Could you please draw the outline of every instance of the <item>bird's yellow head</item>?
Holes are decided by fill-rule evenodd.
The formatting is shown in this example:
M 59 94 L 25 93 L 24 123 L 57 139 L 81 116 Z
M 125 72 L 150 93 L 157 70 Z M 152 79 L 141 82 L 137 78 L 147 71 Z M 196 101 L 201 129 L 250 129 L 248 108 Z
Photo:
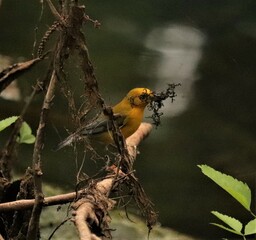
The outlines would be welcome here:
M 130 90 L 126 97 L 126 98 L 130 103 L 132 107 L 138 107 L 145 108 L 146 106 L 151 100 L 153 96 L 153 92 L 150 90 L 146 88 L 135 88 L 131 90 Z

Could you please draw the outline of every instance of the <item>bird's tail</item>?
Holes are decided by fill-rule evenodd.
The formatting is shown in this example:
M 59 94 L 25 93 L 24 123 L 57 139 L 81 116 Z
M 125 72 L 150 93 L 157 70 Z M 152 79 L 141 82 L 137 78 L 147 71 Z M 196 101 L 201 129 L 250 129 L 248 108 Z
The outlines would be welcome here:
M 53 150 L 53 151 L 57 151 L 61 149 L 66 146 L 71 145 L 74 141 L 76 137 L 76 133 L 72 134 L 58 144 Z

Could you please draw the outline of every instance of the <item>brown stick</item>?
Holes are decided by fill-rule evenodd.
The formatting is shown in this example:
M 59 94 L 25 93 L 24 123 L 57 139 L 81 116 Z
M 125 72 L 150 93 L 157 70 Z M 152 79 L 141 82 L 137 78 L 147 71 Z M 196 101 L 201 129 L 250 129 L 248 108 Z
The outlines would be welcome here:
M 58 12 L 55 7 L 51 1 L 52 0 L 46 0 L 50 9 L 52 13 L 55 17 L 55 18 L 61 22 L 65 27 L 66 25 L 66 23 L 62 17 Z
M 106 195 L 112 187 L 114 179 L 114 176 L 103 180 L 97 183 L 95 187 L 94 192 L 85 197 L 80 199 L 72 205 L 74 218 L 74 222 L 78 231 L 80 240 L 89 240 L 87 239 L 95 240 L 99 240 L 102 238 L 97 237 L 92 231 L 88 222 L 95 222 L 99 227 L 100 223 L 96 214 L 96 208 L 102 210 L 102 207 L 106 211 L 112 208 L 115 202 L 108 199 Z M 97 205 L 96 207 L 95 209 L 95 205 Z M 103 213 L 104 215 L 104 210 Z
M 102 211 L 101 217 L 103 215 L 113 207 L 114 203 L 110 201 L 108 197 L 109 193 L 113 188 L 113 186 L 118 177 L 125 175 L 117 168 L 116 170 L 116 174 L 109 178 L 103 180 L 96 185 L 95 190 L 96 194 L 92 194 L 93 198 L 93 202 L 91 201 L 91 197 L 90 195 L 77 201 L 73 206 L 78 206 L 74 212 L 75 216 L 74 222 L 76 226 L 79 233 L 80 240 L 95 239 L 100 239 L 93 232 L 89 226 L 92 221 L 96 223 L 99 227 L 99 222 L 103 222 L 100 217 L 100 221 L 96 215 L 96 209 Z M 147 136 L 152 129 L 152 124 L 142 123 L 139 128 L 126 142 L 131 146 L 128 149 L 129 158 L 131 157 L 134 161 L 136 157 L 137 152 L 135 147 Z M 105 207 L 99 207 L 102 203 Z M 97 206 L 94 205 L 97 204 Z
M 136 157 L 137 153 L 137 147 L 143 139 L 145 139 L 150 133 L 153 128 L 152 124 L 143 122 L 135 133 L 126 139 L 126 142 L 129 154 L 131 159 L 134 161 Z
M 27 235 L 27 239 L 30 240 L 36 239 L 37 234 L 39 227 L 40 216 L 42 209 L 43 205 L 44 197 L 42 189 L 42 180 L 41 159 L 41 154 L 44 144 L 44 134 L 46 125 L 46 121 L 50 107 L 51 102 L 54 96 L 55 87 L 56 83 L 56 76 L 55 71 L 53 71 L 46 95 L 43 104 L 40 119 L 39 125 L 37 131 L 36 141 L 34 146 L 33 161 L 34 186 L 35 196 L 35 202 L 29 224 Z
M 15 64 L 0 72 L 0 92 L 2 92 L 10 83 L 23 74 L 29 70 L 33 66 L 39 62 L 43 59 L 43 57 L 41 58 L 37 58 L 24 62 Z
M 7 179 L 9 180 L 7 181 L 11 181 L 11 171 L 12 159 L 17 142 L 17 138 L 22 124 L 23 118 L 35 95 L 39 90 L 40 88 L 40 84 L 39 81 L 27 101 L 20 115 L 19 119 L 15 122 L 13 130 L 8 140 L 5 145 L 4 149 L 2 150 L 0 162 L 0 167 L 1 177 Z
M 17 211 L 29 209 L 33 208 L 33 207 L 35 203 L 35 199 L 25 199 L 23 200 L 18 200 L 11 202 L 1 203 L 0 206 L 0 212 L 15 211 Z M 80 195 L 75 192 L 71 192 L 71 193 L 56 195 L 58 196 L 53 196 L 44 198 L 43 206 L 45 207 L 54 205 L 63 204 L 70 202 L 72 202 L 76 197 Z
M 80 207 L 79 205 L 79 210 L 76 211 L 76 215 L 74 221 L 79 234 L 79 239 L 82 240 L 100 240 L 102 239 L 96 236 L 96 235 L 92 233 L 86 221 L 84 220 L 89 219 L 97 219 L 94 212 L 94 205 L 89 202 L 87 202 L 83 204 L 82 203 Z

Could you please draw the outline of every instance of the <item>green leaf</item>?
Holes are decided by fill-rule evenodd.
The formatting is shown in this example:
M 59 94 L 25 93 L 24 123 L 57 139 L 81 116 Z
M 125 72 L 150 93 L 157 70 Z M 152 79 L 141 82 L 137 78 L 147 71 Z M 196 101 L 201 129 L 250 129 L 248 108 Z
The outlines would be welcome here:
M 21 127 L 20 130 L 20 136 L 18 140 L 19 143 L 22 143 L 31 144 L 35 142 L 35 137 L 32 133 L 32 131 L 29 125 L 25 122 L 23 122 Z
M 245 231 L 244 229 L 245 235 L 256 234 L 256 219 L 253 219 L 255 220 L 251 220 L 245 227 Z
M 224 226 L 220 224 L 214 223 L 209 223 L 211 224 L 218 227 L 230 232 L 231 232 L 238 235 L 242 236 L 243 234 L 240 233 L 230 228 Z
M 231 227 L 233 232 L 233 229 L 236 233 L 241 235 L 242 234 L 241 231 L 243 226 L 241 222 L 238 220 L 234 218 L 220 213 L 216 211 L 212 211 L 210 212 L 214 215 L 230 227 Z
M 249 211 L 250 211 L 251 199 L 251 191 L 247 184 L 234 178 L 231 176 L 227 175 L 215 170 L 212 168 L 206 165 L 198 165 L 199 168 L 201 168 L 202 172 L 216 183 L 226 191 L 232 196 L 243 206 Z
M 0 131 L 4 130 L 6 128 L 15 122 L 18 118 L 18 116 L 13 116 L 11 117 L 10 117 L 0 121 Z

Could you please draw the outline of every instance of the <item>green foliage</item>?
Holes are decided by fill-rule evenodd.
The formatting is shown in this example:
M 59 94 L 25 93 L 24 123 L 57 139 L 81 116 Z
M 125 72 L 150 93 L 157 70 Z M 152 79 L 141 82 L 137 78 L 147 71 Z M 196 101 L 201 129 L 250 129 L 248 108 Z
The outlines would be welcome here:
M 224 226 L 220 224 L 212 223 L 210 224 L 212 224 L 226 230 L 236 234 L 239 235 L 244 235 L 241 232 L 243 226 L 241 222 L 238 220 L 234 218 L 220 213 L 216 211 L 214 211 L 210 212 L 214 215 L 230 227 L 230 228 Z
M 246 227 L 245 225 L 245 231 L 244 229 L 245 235 L 247 235 L 256 234 L 256 218 L 247 223 Z
M 225 230 L 234 233 L 234 234 L 242 236 L 243 239 L 247 239 L 244 237 L 248 235 L 256 234 L 256 217 L 254 213 L 250 210 L 251 200 L 251 191 L 247 184 L 240 181 L 236 179 L 231 176 L 224 174 L 206 165 L 197 165 L 201 169 L 203 173 L 226 191 L 244 207 L 248 211 L 253 215 L 254 219 L 247 223 L 244 227 L 244 231 L 242 231 L 244 225 L 240 221 L 232 217 L 223 214 L 216 211 L 210 212 L 227 225 L 225 226 L 221 224 L 215 223 L 210 223 Z
M 20 129 L 19 133 L 19 137 L 17 138 L 17 142 L 21 144 L 21 143 L 32 144 L 35 142 L 35 137 L 32 133 L 32 131 L 29 125 L 25 122 L 23 122 Z M 9 126 L 15 122 L 18 118 L 18 116 L 13 116 L 11 117 L 10 117 L 0 121 L 0 132 L 2 131 Z
M 206 165 L 200 165 L 199 167 L 201 168 L 202 172 L 216 183 L 225 190 L 243 206 L 249 211 L 250 211 L 251 197 L 251 191 L 247 184 L 240 181 L 239 181 L 231 176 L 225 174 L 215 170 L 212 168 Z
M 32 131 L 29 125 L 25 122 L 23 122 L 21 127 L 20 130 L 20 136 L 17 141 L 20 143 L 33 144 L 35 141 L 35 137 L 32 133 Z
M 17 116 L 13 116 L 11 117 L 10 117 L 0 121 L 0 132 L 2 131 L 9 126 L 15 122 L 18 118 Z

